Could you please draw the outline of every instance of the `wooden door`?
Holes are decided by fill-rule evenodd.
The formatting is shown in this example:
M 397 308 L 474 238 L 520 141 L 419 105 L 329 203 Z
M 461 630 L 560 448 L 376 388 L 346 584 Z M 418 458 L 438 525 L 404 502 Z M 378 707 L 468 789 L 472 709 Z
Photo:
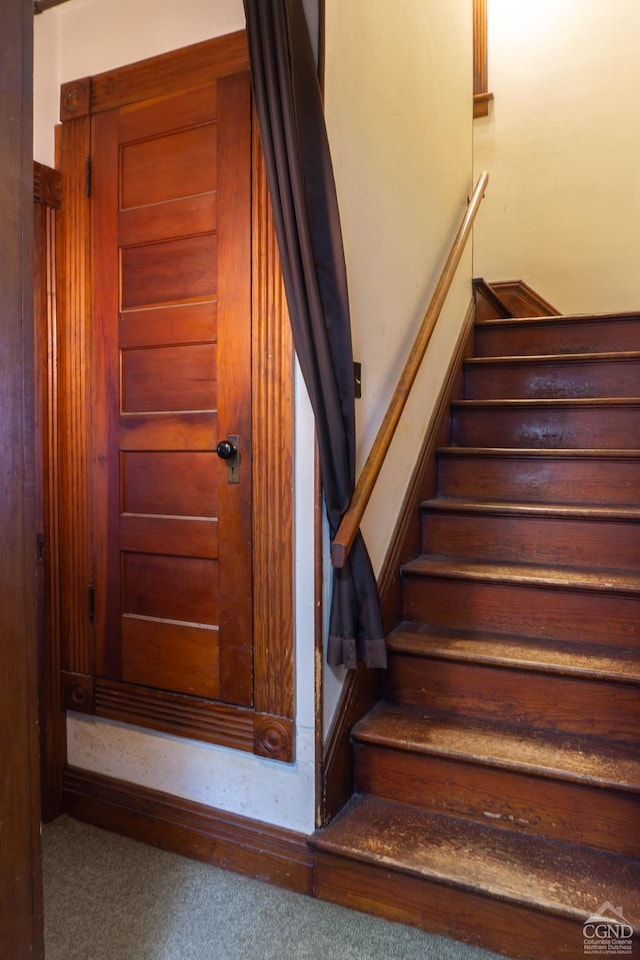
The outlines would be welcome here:
M 261 148 L 250 114 L 246 33 L 241 31 L 62 85 L 60 155 L 63 205 L 60 236 L 59 323 L 56 330 L 58 489 L 60 615 L 59 656 L 64 708 L 288 761 L 294 759 L 293 450 L 293 350 Z M 227 464 L 214 454 L 218 441 L 239 435 L 239 483 L 227 483 Z
M 248 71 L 242 71 L 215 79 L 197 89 L 177 89 L 96 114 L 92 119 L 92 303 L 91 416 L 93 579 L 97 677 L 243 705 L 252 704 L 251 411 L 251 114 Z M 226 462 L 216 454 L 217 443 L 229 439 L 235 453 Z

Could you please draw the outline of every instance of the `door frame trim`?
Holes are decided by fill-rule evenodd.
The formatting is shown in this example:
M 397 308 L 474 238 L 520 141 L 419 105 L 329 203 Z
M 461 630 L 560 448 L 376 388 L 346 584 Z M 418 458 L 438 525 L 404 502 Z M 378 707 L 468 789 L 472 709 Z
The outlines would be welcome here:
M 90 199 L 85 196 L 86 161 L 90 154 L 90 121 L 93 114 L 145 98 L 166 94 L 172 83 L 180 82 L 192 90 L 224 75 L 248 69 L 248 51 L 245 30 L 62 85 L 61 91 L 63 204 L 60 346 L 59 427 L 65 476 L 59 488 L 63 695 L 66 709 L 124 720 L 145 727 L 231 746 L 285 762 L 294 761 L 294 598 L 293 461 L 294 443 L 293 346 L 262 155 L 254 121 L 252 177 L 252 327 L 253 481 L 254 706 L 251 710 L 94 678 L 94 637 L 87 610 L 87 587 L 92 581 L 88 425 L 90 408 L 88 381 L 91 329 Z M 178 716 L 167 710 L 166 696 L 171 697 Z
M 3 9 L 3 27 L 0 42 L 0 166 L 3 188 L 0 194 L 0 293 L 2 300 L 0 327 L 0 415 L 2 426 L 0 433 L 0 543 L 2 628 L 0 632 L 0 721 L 3 771 L 0 804 L 2 839 L 0 846 L 0 942 L 5 956 L 42 960 L 44 953 L 42 911 L 41 847 L 38 754 L 38 658 L 36 631 L 36 541 L 33 280 L 33 176 L 32 172 L 33 50 L 32 12 L 28 3 L 6 5 Z
M 61 202 L 61 178 L 59 172 L 42 164 L 33 162 L 34 237 L 34 313 L 36 440 L 36 492 L 38 547 L 38 619 L 40 752 L 42 819 L 47 822 L 55 818 L 62 809 L 62 772 L 66 757 L 66 732 L 61 704 L 59 655 L 60 651 L 58 516 L 57 494 L 59 475 L 57 420 L 58 397 L 57 362 L 57 248 Z

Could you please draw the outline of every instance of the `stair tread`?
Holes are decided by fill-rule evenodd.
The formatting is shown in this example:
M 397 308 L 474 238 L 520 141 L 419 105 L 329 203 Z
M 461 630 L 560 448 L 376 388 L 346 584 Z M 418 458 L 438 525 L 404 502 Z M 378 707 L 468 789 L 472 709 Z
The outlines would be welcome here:
M 478 514 L 507 514 L 531 516 L 543 516 L 585 519 L 620 520 L 640 520 L 640 506 L 618 506 L 567 504 L 502 501 L 485 501 L 443 497 L 439 496 L 421 502 L 421 509 L 430 511 Z
M 559 915 L 574 917 L 582 922 L 605 902 L 622 904 L 627 922 L 634 924 L 640 923 L 640 861 L 538 836 L 533 837 L 377 799 L 355 795 L 330 826 L 313 838 L 317 850 L 356 859 L 384 869 L 397 871 L 543 910 Z
M 635 572 L 608 570 L 593 571 L 589 569 L 520 563 L 482 561 L 463 558 L 422 554 L 402 566 L 403 575 L 422 576 L 444 576 L 448 578 L 515 583 L 525 585 L 580 589 L 640 594 L 640 576 Z
M 554 315 L 543 317 L 527 317 L 493 318 L 485 320 L 477 321 L 476 325 L 480 327 L 519 326 L 531 325 L 546 326 L 571 323 L 596 323 L 613 320 L 635 322 L 640 321 L 640 312 L 627 312 L 595 314 L 580 314 Z
M 409 752 L 459 759 L 537 775 L 578 781 L 592 786 L 609 787 L 640 793 L 640 758 L 636 749 L 624 744 L 581 736 L 530 729 L 474 719 L 468 719 L 385 703 L 381 703 L 355 726 L 351 734 L 357 742 L 380 745 Z
M 471 457 L 484 456 L 500 458 L 529 458 L 542 459 L 546 458 L 561 459 L 566 458 L 575 459 L 579 458 L 596 459 L 640 459 L 640 448 L 569 448 L 483 447 L 450 445 L 439 447 L 436 451 L 439 455 L 448 456 L 467 456 Z
M 392 652 L 443 659 L 508 666 L 550 672 L 640 683 L 640 655 L 636 649 L 624 649 L 596 644 L 580 645 L 569 642 L 509 636 L 504 637 L 453 631 L 438 630 L 421 623 L 406 622 L 397 627 L 387 638 L 388 649 Z
M 635 396 L 631 397 L 568 397 L 534 398 L 482 399 L 463 399 L 452 401 L 451 408 L 460 410 L 485 408 L 492 409 L 503 407 L 517 408 L 521 410 L 528 410 L 540 407 L 546 409 L 554 407 L 569 408 L 590 408 L 635 407 L 640 405 L 640 397 Z
M 478 366 L 506 365 L 515 364 L 538 364 L 575 363 L 580 364 L 612 360 L 631 361 L 640 359 L 640 351 L 628 351 L 596 351 L 589 353 L 579 353 L 504 355 L 500 355 L 469 357 L 464 360 L 464 365 L 469 367 Z

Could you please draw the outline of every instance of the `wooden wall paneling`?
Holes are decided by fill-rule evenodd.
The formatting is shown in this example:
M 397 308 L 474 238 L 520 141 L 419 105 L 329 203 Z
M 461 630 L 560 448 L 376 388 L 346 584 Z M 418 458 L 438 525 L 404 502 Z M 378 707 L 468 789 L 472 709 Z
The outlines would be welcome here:
M 89 415 L 90 259 L 90 203 L 86 193 L 86 161 L 90 154 L 90 126 L 88 116 L 63 124 L 61 139 L 62 190 L 65 201 L 61 221 L 59 288 L 58 368 L 59 396 L 58 442 L 59 470 L 59 547 L 61 658 L 62 669 L 70 673 L 92 675 L 94 668 L 93 629 L 89 617 L 88 589 L 93 576 L 90 564 L 90 514 L 88 468 L 89 440 L 88 433 Z
M 62 772 L 66 757 L 65 717 L 61 702 L 60 676 L 59 555 L 59 526 L 57 493 L 59 466 L 58 459 L 57 302 L 57 238 L 61 201 L 61 177 L 59 172 L 34 162 L 34 292 L 36 408 L 36 476 L 38 532 L 39 598 L 38 619 L 39 623 L 40 719 L 42 818 L 45 822 L 55 818 L 62 810 Z
M 253 264 L 254 280 L 253 303 L 253 348 L 254 364 L 253 397 L 254 568 L 254 636 L 255 710 L 290 720 L 294 715 L 294 670 L 293 459 L 293 352 L 291 332 L 267 185 L 264 160 L 257 133 L 257 122 L 254 117 L 253 176 Z
M 43 959 L 37 705 L 36 552 L 34 436 L 33 242 L 32 91 L 33 55 L 31 6 L 12 2 L 3 7 L 0 41 L 0 169 L 3 178 L 0 196 L 0 458 L 0 617 L 0 952 L 5 960 Z

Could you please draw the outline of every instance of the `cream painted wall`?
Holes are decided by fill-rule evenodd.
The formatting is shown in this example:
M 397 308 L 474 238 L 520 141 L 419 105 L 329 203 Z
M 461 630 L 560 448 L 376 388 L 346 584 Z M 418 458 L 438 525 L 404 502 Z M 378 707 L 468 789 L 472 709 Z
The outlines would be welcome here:
M 414 338 L 463 213 L 472 184 L 472 0 L 350 0 L 326 0 L 325 107 L 341 213 L 349 282 L 355 360 L 362 362 L 363 396 L 358 402 L 358 471 L 365 461 Z M 381 567 L 402 502 L 406 483 L 412 470 L 456 339 L 471 297 L 471 250 L 461 265 L 403 419 L 365 517 L 363 529 L 376 571 Z M 329 718 L 342 681 L 341 670 L 325 678 L 325 716 Z
M 104 720 L 72 715 L 68 722 L 68 760 L 73 765 L 309 834 L 314 828 L 315 813 L 314 654 L 314 461 L 313 420 L 304 383 L 296 370 L 295 532 L 296 610 L 296 762 L 290 766 L 229 749 L 198 743 Z M 35 17 L 36 68 L 35 73 L 35 159 L 53 164 L 53 127 L 58 119 L 59 84 L 245 27 L 242 0 L 73 0 Z
M 634 0 L 488 0 L 489 86 L 495 96 L 488 118 L 475 121 L 475 166 L 490 169 L 491 184 L 475 237 L 473 272 L 490 280 L 523 278 L 564 312 L 640 309 L 640 122 L 637 103 L 640 86 L 640 2 Z
M 44 14 L 34 16 L 34 116 L 33 120 L 34 160 L 52 167 L 55 165 L 54 147 L 54 127 L 59 119 L 60 85 L 60 41 L 59 28 L 60 20 L 57 7 Z
M 362 361 L 363 397 L 357 404 L 359 433 L 358 450 L 360 468 L 367 456 L 464 211 L 472 183 L 472 134 L 471 111 L 472 81 L 472 0 L 394 0 L 392 16 L 385 0 L 328 0 L 326 7 L 326 113 L 340 206 L 349 281 L 355 359 Z M 364 526 L 374 567 L 379 570 L 395 523 L 406 480 L 413 466 L 449 357 L 449 349 L 461 325 L 471 296 L 471 264 L 469 254 L 460 268 L 422 372 Z

